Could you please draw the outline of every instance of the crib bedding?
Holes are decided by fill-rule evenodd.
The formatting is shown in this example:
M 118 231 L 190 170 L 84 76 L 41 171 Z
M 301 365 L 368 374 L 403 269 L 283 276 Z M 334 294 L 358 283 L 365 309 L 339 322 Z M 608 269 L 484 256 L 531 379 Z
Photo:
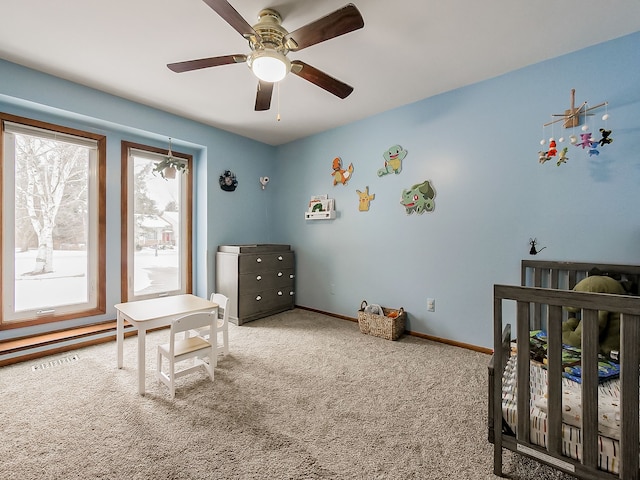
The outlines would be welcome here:
M 599 457 L 598 467 L 602 470 L 615 474 L 619 474 L 620 404 L 619 379 L 610 379 L 600 384 L 598 396 L 599 431 L 598 440 Z M 580 384 L 566 377 L 562 380 L 563 400 L 562 454 L 580 462 L 582 455 L 582 437 L 580 427 L 581 414 L 580 393 Z M 547 371 L 541 363 L 530 361 L 531 393 L 530 412 L 530 442 L 546 448 L 547 444 L 547 404 L 546 399 Z M 502 412 L 507 426 L 515 435 L 517 422 L 517 391 L 516 384 L 517 356 L 510 357 L 504 372 L 502 392 Z

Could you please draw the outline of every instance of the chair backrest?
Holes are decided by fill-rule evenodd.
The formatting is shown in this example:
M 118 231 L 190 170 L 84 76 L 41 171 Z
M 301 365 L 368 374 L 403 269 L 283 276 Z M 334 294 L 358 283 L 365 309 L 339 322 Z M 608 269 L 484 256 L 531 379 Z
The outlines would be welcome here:
M 218 314 L 219 318 L 223 319 L 223 323 L 226 323 L 228 321 L 229 313 L 229 307 L 228 309 L 229 302 L 229 298 L 223 294 L 217 293 L 211 293 L 210 301 L 219 304 L 218 310 Z
M 210 312 L 196 312 L 181 317 L 174 320 L 171 325 L 171 348 L 175 342 L 175 335 L 179 333 L 205 327 L 209 327 L 214 328 L 217 323 L 217 320 L 214 314 Z

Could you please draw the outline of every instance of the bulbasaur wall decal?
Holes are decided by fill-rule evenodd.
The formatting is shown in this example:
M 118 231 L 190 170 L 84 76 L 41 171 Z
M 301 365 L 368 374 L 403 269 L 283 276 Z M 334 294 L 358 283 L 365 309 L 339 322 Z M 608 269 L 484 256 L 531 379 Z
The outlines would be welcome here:
M 402 199 L 400 203 L 404 206 L 408 215 L 414 213 L 421 214 L 425 212 L 432 212 L 435 207 L 435 200 L 436 192 L 432 185 L 430 180 L 425 180 L 424 182 L 414 185 L 409 189 L 404 189 L 402 193 Z
M 399 174 L 402 169 L 402 160 L 407 156 L 407 151 L 399 145 L 394 145 L 387 150 L 383 155 L 385 161 L 384 163 L 384 167 L 378 170 L 376 174 L 380 177 L 392 173 Z

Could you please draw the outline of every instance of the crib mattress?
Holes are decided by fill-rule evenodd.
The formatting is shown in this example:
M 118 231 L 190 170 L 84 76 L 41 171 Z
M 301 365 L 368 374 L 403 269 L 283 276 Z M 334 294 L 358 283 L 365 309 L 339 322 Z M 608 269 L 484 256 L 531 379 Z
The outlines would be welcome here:
M 619 449 L 620 427 L 619 400 L 620 396 L 619 379 L 613 379 L 600 384 L 598 397 L 599 429 L 598 444 L 599 454 L 598 467 L 602 470 L 615 474 L 619 473 Z M 581 408 L 580 403 L 580 384 L 567 378 L 562 378 L 563 398 L 562 454 L 579 461 L 582 457 L 582 437 L 580 427 Z M 532 361 L 531 364 L 530 443 L 547 448 L 547 415 L 546 411 L 547 401 L 546 397 L 547 371 L 541 364 Z M 517 356 L 513 355 L 509 359 L 504 373 L 502 391 L 502 406 L 503 418 L 515 434 L 517 423 L 517 389 L 516 384 Z

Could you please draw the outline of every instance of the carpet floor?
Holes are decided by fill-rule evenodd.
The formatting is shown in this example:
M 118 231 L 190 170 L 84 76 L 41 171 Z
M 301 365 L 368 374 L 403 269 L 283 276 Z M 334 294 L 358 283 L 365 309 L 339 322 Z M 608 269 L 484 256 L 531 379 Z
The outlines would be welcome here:
M 360 334 L 357 324 L 299 308 L 240 326 L 230 325 L 230 354 L 219 360 L 213 383 L 203 371 L 177 379 L 176 397 L 171 399 L 167 388 L 155 380 L 156 346 L 168 340 L 168 330 L 153 332 L 147 336 L 146 396 L 138 395 L 136 387 L 136 337 L 124 339 L 124 369 L 116 369 L 116 344 L 112 342 L 0 368 L 0 385 L 2 396 L 0 447 L 0 479 L 8 479 L 286 479 L 499 479 L 492 472 L 492 445 L 487 442 L 487 373 L 488 355 L 408 336 L 394 342 Z M 511 452 L 503 453 L 505 473 L 515 479 L 573 479 Z

